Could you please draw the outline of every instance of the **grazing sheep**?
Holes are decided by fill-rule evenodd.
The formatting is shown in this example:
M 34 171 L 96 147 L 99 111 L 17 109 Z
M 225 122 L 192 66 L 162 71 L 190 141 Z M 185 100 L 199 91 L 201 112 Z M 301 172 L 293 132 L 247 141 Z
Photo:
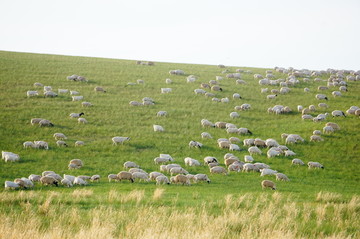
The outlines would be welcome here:
M 157 111 L 157 116 L 160 117 L 167 116 L 167 112 L 165 111 L 159 111 L 158 113 Z
M 320 130 L 314 130 L 313 133 L 313 135 L 321 135 L 322 134 Z
M 157 180 L 155 179 L 159 176 L 165 176 L 165 175 L 159 172 L 151 172 L 149 175 L 150 180 Z
M 32 182 L 30 179 L 23 177 L 20 179 L 23 183 L 24 188 L 33 188 L 34 186 L 33 180 Z M 16 180 L 13 181 L 16 182 Z
M 196 183 L 200 181 L 205 181 L 209 183 L 211 182 L 211 181 L 206 174 L 198 174 L 194 175 L 194 178 Z
M 64 139 L 67 139 L 67 137 L 62 133 L 56 133 L 52 136 L 57 140 Z
M 80 101 L 84 99 L 84 97 L 82 96 L 72 96 L 72 101 Z
M 203 139 L 207 138 L 212 139 L 212 137 L 209 133 L 205 132 L 203 132 L 202 131 L 201 136 Z
M 81 103 L 82 107 L 89 107 L 93 106 L 93 104 L 89 102 L 83 102 Z
M 275 94 L 273 95 L 267 95 L 267 99 L 274 99 L 278 96 Z
M 117 136 L 112 138 L 113 144 L 113 145 L 122 144 L 126 141 L 129 141 L 130 139 L 130 137 L 123 137 Z
M 254 159 L 251 155 L 245 155 L 244 157 L 244 161 L 247 163 L 251 163 L 255 160 Z
M 47 91 L 44 93 L 44 97 L 50 97 L 51 98 L 59 96 L 55 93 L 56 92 L 51 91 Z
M 98 86 L 97 85 L 94 89 L 95 92 L 102 92 L 106 93 L 106 92 L 102 87 Z
M 285 152 L 284 150 L 284 153 L 286 157 L 291 156 L 295 156 L 296 154 L 296 153 L 290 150 L 286 150 Z
M 44 119 L 43 119 L 39 122 L 39 126 L 42 127 L 47 127 L 45 126 L 53 127 L 54 125 L 51 121 Z
M 69 165 L 72 164 L 76 166 L 76 168 L 80 168 L 83 167 L 84 163 L 83 164 L 82 160 L 78 159 L 74 159 L 70 161 L 69 164 Z
M 239 128 L 238 130 L 238 134 L 242 135 L 247 134 L 253 135 L 252 134 L 252 132 L 246 128 Z
M 144 181 L 149 182 L 150 180 L 148 175 L 144 173 L 140 172 L 136 172 L 132 173 L 132 174 L 134 181 L 137 179 L 139 179 L 139 181 Z
M 230 144 L 229 150 L 232 151 L 240 151 L 241 150 L 239 146 L 235 144 Z
M 153 125 L 153 130 L 156 132 L 164 132 L 165 131 L 163 127 L 159 125 Z
M 314 135 L 310 136 L 310 141 L 315 142 L 320 142 L 324 140 L 320 137 L 322 136 L 317 135 Z
M 129 161 L 127 161 L 123 164 L 124 168 L 128 169 L 126 168 L 139 168 L 139 167 L 136 163 Z
M 82 146 L 86 145 L 85 144 L 85 142 L 83 141 L 77 141 L 73 144 L 75 144 L 75 147 Z
M 81 94 L 77 91 L 72 90 L 71 92 L 70 90 L 70 95 L 72 96 L 77 95 Z
M 79 176 L 77 177 L 75 177 L 74 181 L 74 185 L 78 185 L 82 186 L 87 185 L 87 182 L 84 180 L 86 179 L 84 179 Z
M 332 94 L 334 97 L 341 97 L 342 95 L 340 91 L 333 91 Z
M 267 188 L 271 188 L 272 190 L 276 190 L 276 186 L 275 183 L 269 180 L 263 180 L 261 183 L 263 189 Z
M 48 150 L 49 148 L 48 143 L 44 141 L 34 141 L 34 147 L 38 149 L 43 149 Z
M 30 148 L 35 148 L 35 144 L 34 143 L 30 141 L 27 141 L 23 143 L 23 146 L 25 149 Z
M 73 186 L 72 182 L 68 179 L 65 178 L 61 180 L 61 184 L 65 186 L 66 187 L 72 187 Z
M 213 163 L 218 163 L 218 160 L 214 157 L 210 156 L 206 156 L 204 159 L 204 163 L 206 164 Z
M 28 179 L 32 181 L 33 182 L 40 182 L 41 175 L 38 175 L 33 174 L 29 175 Z
M 59 140 L 57 142 L 56 140 L 56 145 L 59 147 L 67 147 L 68 146 L 65 141 Z
M 215 124 L 214 124 L 208 120 L 206 119 L 202 119 L 201 122 L 202 127 L 215 127 Z
M 113 181 L 114 179 L 114 181 L 118 181 L 118 179 L 117 174 L 109 174 L 108 177 L 109 182 Z
M 239 138 L 235 137 L 230 137 L 229 140 L 231 143 L 240 143 L 241 141 Z
M 124 171 L 122 171 L 118 173 L 117 176 L 117 177 L 119 181 L 124 180 L 128 180 L 133 183 L 134 181 L 132 174 L 132 173 Z
M 323 108 L 328 108 L 328 105 L 325 103 L 320 103 L 319 102 L 318 107 Z
M 190 180 L 187 176 L 183 175 L 177 175 L 173 178 L 173 182 L 176 184 L 181 183 L 179 184 L 186 185 L 190 186 L 191 184 L 190 185 Z
M 78 123 L 88 124 L 87 123 L 89 122 L 84 118 L 78 118 Z
M 230 143 L 227 139 L 226 141 L 218 141 L 218 144 L 219 148 L 224 149 L 224 148 L 229 149 L 230 147 Z
M 251 139 L 244 139 L 243 142 L 244 147 L 245 146 L 250 146 L 248 147 L 252 146 L 255 146 L 254 141 L 255 143 L 255 139 L 249 138 Z
M 167 158 L 159 157 L 158 157 L 154 158 L 155 165 L 156 164 L 160 164 L 169 162 L 170 160 Z
M 278 171 L 267 168 L 262 168 L 264 169 L 260 169 L 261 175 L 259 176 L 271 175 L 275 175 L 277 172 Z
M 162 93 L 165 94 L 163 93 L 168 93 L 172 92 L 172 88 L 161 88 L 161 93 Z
M 33 84 L 35 87 L 43 87 L 44 85 L 42 83 L 36 82 Z
M 203 144 L 199 142 L 195 141 L 190 141 L 189 143 L 189 147 L 200 148 L 204 145 Z
M 242 169 L 242 164 L 234 163 L 233 163 L 229 165 L 228 168 L 228 172 L 234 171 L 236 172 L 240 172 Z
M 78 118 L 83 115 L 86 115 L 82 112 L 80 113 L 71 113 L 70 112 L 69 117 L 74 118 Z
M 240 117 L 239 113 L 235 112 L 231 112 L 230 114 L 230 118 L 234 119 L 235 118 L 239 118 Z
M 221 102 L 224 103 L 228 103 L 229 102 L 229 98 L 225 97 L 226 98 L 221 98 Z
M 20 187 L 19 184 L 11 181 L 5 181 L 5 189 L 10 189 L 14 190 Z
M 217 85 L 213 85 L 211 88 L 212 91 L 223 91 L 223 89 L 219 86 Z
M 199 161 L 198 160 L 187 157 L 187 158 L 184 159 L 185 163 L 185 165 L 192 166 L 190 167 L 195 166 L 199 166 L 201 165 Z
M 249 163 L 245 163 L 243 166 L 243 167 L 242 171 L 244 172 L 259 171 L 259 169 L 253 164 Z
M 261 163 L 257 162 L 259 163 L 254 163 L 254 167 L 255 165 L 259 170 L 264 169 L 270 169 L 270 166 L 264 163 Z
M 241 95 L 238 93 L 234 93 L 232 97 L 234 98 L 232 99 L 242 99 Z
M 156 185 L 166 184 L 170 184 L 169 178 L 167 176 L 159 175 L 161 176 L 157 176 L 155 180 L 156 180 Z
M 333 112 L 331 113 L 333 117 L 343 116 L 346 117 L 345 113 L 343 111 L 337 110 L 333 110 L 335 111 L 331 111 Z
M 323 126 L 323 133 L 326 133 L 324 134 L 328 133 L 329 133 L 329 134 L 334 132 L 335 131 L 333 127 L 329 126 L 325 126 L 324 128 Z
M 58 93 L 60 94 L 64 94 L 69 92 L 69 90 L 67 89 L 58 89 Z
M 194 92 L 196 94 L 206 94 L 206 91 L 202 89 L 195 89 Z
M 63 177 L 63 179 L 67 179 L 68 180 L 72 183 L 74 183 L 75 177 L 76 176 L 68 175 L 64 174 Z
M 324 169 L 324 166 L 322 165 L 318 162 L 308 162 L 308 167 L 311 168 L 320 168 Z
M 40 178 L 40 183 L 44 185 L 56 185 L 54 186 L 58 187 L 58 182 L 54 177 L 50 176 L 44 176 Z
M 41 118 L 35 118 L 31 119 L 31 124 L 34 125 L 39 124 L 40 121 L 44 119 Z
M 249 147 L 248 151 L 250 154 L 251 155 L 257 154 L 261 155 L 262 153 L 260 149 L 256 146 L 253 146 Z
M 340 128 L 338 124 L 332 122 L 328 122 L 328 124 L 327 122 L 325 126 L 331 126 L 335 131 L 340 130 Z
M 43 171 L 42 174 L 42 176 L 47 176 L 52 174 L 56 174 L 55 173 L 54 171 Z
M 277 149 L 279 148 L 274 147 L 272 148 L 270 148 L 267 152 L 267 157 L 270 158 L 281 155 L 282 154 L 282 150 Z
M 316 94 L 315 98 L 319 100 L 323 100 L 323 99 L 327 100 L 329 99 L 325 96 L 327 95 L 321 94 Z
M 170 173 L 172 177 L 174 174 L 188 174 L 188 171 L 187 171 L 181 167 L 174 167 L 170 169 Z
M 38 94 L 39 96 L 38 91 L 27 91 L 27 97 L 29 97 L 38 96 Z
M 221 174 L 228 175 L 227 170 L 224 168 L 220 166 L 216 166 L 211 168 L 210 169 L 210 173 L 215 174 Z
M 276 180 L 279 181 L 291 181 L 289 179 L 285 174 L 281 173 L 277 173 L 275 174 L 276 176 Z

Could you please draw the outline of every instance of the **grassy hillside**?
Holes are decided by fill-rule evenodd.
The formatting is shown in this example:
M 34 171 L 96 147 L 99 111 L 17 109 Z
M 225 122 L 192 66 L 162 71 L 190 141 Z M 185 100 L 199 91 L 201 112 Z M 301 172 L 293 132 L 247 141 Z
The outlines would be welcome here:
M 261 87 L 252 75 L 258 73 L 265 75 L 265 69 L 238 67 L 226 67 L 231 73 L 240 68 L 253 73 L 242 73 L 242 78 L 247 84 L 237 85 L 234 79 L 227 79 L 218 66 L 158 63 L 154 66 L 136 65 L 134 61 L 5 52 L 0 52 L 0 102 L 1 106 L 0 123 L 0 150 L 18 153 L 22 160 L 11 164 L 0 160 L 0 183 L 48 170 L 52 170 L 59 174 L 86 175 L 99 174 L 102 178 L 100 183 L 93 183 L 83 188 L 48 187 L 37 184 L 34 189 L 9 192 L 0 187 L 0 213 L 6 216 L 1 223 L 3 232 L 26 214 L 35 228 L 29 231 L 43 237 L 47 232 L 54 238 L 58 232 L 64 238 L 74 236 L 85 237 L 84 227 L 94 237 L 99 228 L 107 228 L 108 237 L 138 238 L 153 235 L 165 238 L 172 236 L 178 237 L 189 226 L 179 223 L 171 224 L 173 229 L 164 234 L 166 219 L 178 221 L 184 215 L 201 229 L 196 233 L 191 230 L 182 237 L 217 238 L 216 233 L 223 238 L 236 238 L 241 232 L 244 237 L 250 237 L 252 231 L 259 237 L 273 237 L 282 235 L 292 237 L 358 237 L 360 204 L 359 168 L 359 117 L 352 115 L 347 117 L 331 118 L 323 122 L 303 121 L 296 109 L 298 105 L 308 106 L 312 104 L 318 109 L 311 115 L 339 110 L 345 111 L 352 105 L 360 106 L 360 86 L 358 81 L 347 81 L 349 91 L 334 99 L 330 94 L 339 87 L 321 92 L 328 96 L 329 109 L 320 109 L 315 94 L 319 93 L 317 87 L 327 82 L 303 81 L 292 87 L 290 94 L 280 95 L 274 100 L 266 100 L 266 94 L 260 94 Z M 202 162 L 205 155 L 219 158 L 223 166 L 223 155 L 230 151 L 217 147 L 216 139 L 234 136 L 242 140 L 246 138 L 272 138 L 283 144 L 281 133 L 299 134 L 305 139 L 304 143 L 287 146 L 297 154 L 293 157 L 281 156 L 269 159 L 265 156 L 267 149 L 262 149 L 262 155 L 253 156 L 256 162 L 263 162 L 290 178 L 291 182 L 277 182 L 277 192 L 261 189 L 260 183 L 264 178 L 257 173 L 231 173 L 227 176 L 209 174 L 208 166 L 184 167 L 184 157 L 192 157 Z M 154 182 L 112 183 L 107 182 L 107 175 L 124 170 L 123 162 L 134 161 L 148 172 L 160 170 L 152 160 L 161 153 L 169 154 L 192 174 L 207 173 L 212 182 L 208 184 L 200 183 L 188 187 L 177 185 L 156 186 Z M 60 94 L 55 98 L 43 98 L 42 88 L 32 86 L 36 82 L 51 86 L 56 93 L 58 89 L 76 90 L 95 106 L 83 108 L 80 102 L 72 102 L 70 94 Z M 215 92 L 217 98 L 230 97 L 230 103 L 213 102 L 209 97 L 193 94 L 199 85 L 214 80 L 216 76 L 223 76 L 224 80 L 220 81 L 223 92 Z M 226 121 L 250 129 L 254 135 L 247 136 L 227 134 L 224 129 L 201 127 L 200 120 L 205 118 L 213 122 Z M 324 142 L 308 142 L 314 129 L 322 130 L 327 121 L 338 123 L 342 129 L 330 135 L 322 135 Z M 305 161 L 318 161 L 325 166 L 325 170 L 309 170 L 306 166 L 298 167 L 291 166 L 291 160 L 296 157 Z M 49 142 L 50 150 L 22 148 L 22 142 L 41 140 Z M 280 115 L 268 114 L 267 109 L 275 105 L 289 106 L 294 112 Z M 252 104 L 250 111 L 241 111 L 239 119 L 231 119 L 229 115 L 235 107 L 244 103 Z M 65 133 L 69 147 L 58 148 L 52 135 L 57 132 Z M 30 125 L 30 119 L 39 117 L 52 121 L 55 127 L 41 127 Z M 68 161 L 77 157 L 85 162 L 84 168 L 74 171 L 67 170 Z M 128 105 L 131 100 L 140 101 L 145 97 L 152 97 L 156 105 L 136 107 Z M 66 216 L 81 215 L 84 220 L 76 223 L 71 231 L 65 233 L 67 222 Z M 84 112 L 89 124 L 79 124 L 68 116 L 71 112 Z M 118 146 L 113 146 L 111 139 L 114 135 L 131 137 L 130 141 Z M 68 81 L 66 77 L 73 74 L 84 76 L 88 79 L 88 83 Z M 197 140 L 205 145 L 200 149 L 188 148 L 189 140 Z M 181 69 L 187 72 L 185 76 L 169 75 L 169 70 Z M 152 211 L 159 216 L 159 221 L 153 222 L 153 218 L 141 219 Z M 39 90 L 40 96 L 26 98 L 27 90 Z M 247 148 L 239 144 L 243 150 L 234 154 L 243 160 L 244 155 L 248 155 Z M 194 74 L 198 79 L 193 83 L 186 83 L 186 75 Z M 165 128 L 165 132 L 154 132 L 152 124 L 159 124 Z M 108 228 L 93 220 L 94 214 L 108 223 Z M 65 215 L 57 230 L 53 228 L 60 213 Z M 204 131 L 209 132 L 214 139 L 202 139 L 200 135 Z M 172 93 L 160 94 L 161 87 L 172 87 Z M 168 117 L 157 117 L 156 113 L 161 110 L 168 111 Z M 86 142 L 84 147 L 73 146 L 77 139 Z M 94 92 L 94 86 L 102 86 L 107 92 Z M 241 93 L 242 99 L 231 99 L 234 92 Z M 127 85 L 139 79 L 144 80 L 145 84 Z M 276 77 L 285 79 L 287 75 L 273 71 Z M 19 231 L 8 232 L 8 238 L 15 237 Z M 262 216 L 262 212 L 270 210 L 275 214 Z M 170 78 L 174 83 L 165 85 L 165 78 Z M 121 223 L 105 219 L 107 214 Z M 283 218 L 279 223 L 271 222 L 279 217 Z M 248 218 L 239 217 L 243 212 L 248 214 Z M 321 77 L 324 81 L 330 78 L 328 74 Z M 265 179 L 275 180 L 275 176 L 266 176 Z M 265 221 L 272 229 L 261 226 Z M 279 86 L 266 86 L 270 89 L 279 89 Z M 214 226 L 206 233 L 208 223 Z M 197 221 L 198 216 L 204 220 L 203 224 Z M 310 88 L 310 92 L 304 93 L 304 87 Z M 219 230 L 219 220 L 224 222 Z M 151 228 L 152 222 L 158 229 Z M 124 215 L 134 219 L 129 221 Z

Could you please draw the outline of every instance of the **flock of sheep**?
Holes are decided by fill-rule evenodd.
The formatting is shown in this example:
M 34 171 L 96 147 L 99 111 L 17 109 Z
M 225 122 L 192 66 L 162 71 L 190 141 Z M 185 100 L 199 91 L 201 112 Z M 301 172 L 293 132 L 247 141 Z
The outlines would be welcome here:
M 267 164 L 255 161 L 256 156 L 266 152 L 268 158 L 280 156 L 292 157 L 297 156 L 295 152 L 289 149 L 291 145 L 304 142 L 304 138 L 297 134 L 282 134 L 281 138 L 285 141 L 284 146 L 271 138 L 264 139 L 250 137 L 253 133 L 250 129 L 223 121 L 219 121 L 214 123 L 207 119 L 202 119 L 199 127 L 208 128 L 218 128 L 232 137 L 217 139 L 215 143 L 221 149 L 230 150 L 224 156 L 223 162 L 212 156 L 205 157 L 202 162 L 196 159 L 189 157 L 184 158 L 184 167 L 178 163 L 168 154 L 162 154 L 154 159 L 154 164 L 159 166 L 159 171 L 145 172 L 136 162 L 126 161 L 123 166 L 127 171 L 107 175 L 109 182 L 127 180 L 134 182 L 138 180 L 146 182 L 155 181 L 157 185 L 166 184 L 176 184 L 189 185 L 203 181 L 210 183 L 211 181 L 207 174 L 189 174 L 185 167 L 209 167 L 209 174 L 222 174 L 227 175 L 231 172 L 258 172 L 261 176 L 274 175 L 276 180 L 290 181 L 287 175 L 274 169 Z M 326 86 L 317 87 L 319 92 L 331 88 L 339 87 L 339 91 L 332 91 L 332 97 L 340 97 L 348 91 L 347 81 L 360 81 L 360 72 L 350 71 L 338 71 L 334 70 L 322 71 L 295 70 L 276 67 L 274 70 L 288 77 L 276 80 L 272 70 L 267 70 L 264 76 L 260 74 L 254 74 L 254 79 L 258 80 L 259 86 L 282 87 L 278 89 L 270 89 L 271 94 L 265 96 L 270 101 L 279 96 L 291 93 L 291 88 L 301 81 L 309 82 L 311 77 L 317 77 L 313 80 L 324 82 L 319 76 L 330 73 L 330 77 L 326 82 Z M 53 171 L 46 171 L 39 175 L 32 174 L 28 177 L 17 178 L 13 181 L 5 181 L 5 188 L 34 188 L 34 182 L 39 182 L 44 185 L 62 185 L 69 187 L 76 185 L 86 185 L 90 182 L 100 181 L 100 175 L 88 176 L 84 175 L 76 176 L 66 174 L 62 177 Z M 207 83 L 201 83 L 199 88 L 193 90 L 196 95 L 203 95 L 215 102 L 229 103 L 231 98 L 237 100 L 242 98 L 239 93 L 234 93 L 230 96 L 218 99 L 215 92 L 224 90 L 220 82 L 226 79 L 236 79 L 235 84 L 248 84 L 242 79 L 242 74 L 248 74 L 252 72 L 239 69 L 234 73 L 230 73 L 226 70 L 222 72 L 226 76 L 215 76 L 215 80 L 211 80 Z M 91 107 L 92 103 L 84 101 L 79 92 L 66 89 L 58 89 L 58 93 L 54 93 L 51 86 L 45 86 L 41 83 L 35 82 L 34 87 L 44 87 L 44 97 L 55 97 L 59 94 L 70 94 L 73 101 L 82 101 L 82 107 Z M 310 114 L 316 111 L 315 105 L 304 106 L 297 105 L 297 111 L 301 113 L 303 120 L 311 120 L 315 122 L 326 121 L 330 113 L 320 114 L 314 117 Z M 330 134 L 340 130 L 340 126 L 332 122 L 326 122 L 322 130 L 315 130 L 310 137 L 310 141 L 318 142 L 323 141 L 322 134 Z M 346 115 L 360 115 L 360 107 L 352 106 L 345 112 L 337 110 L 331 112 L 332 117 L 346 117 Z M 23 143 L 23 148 L 49 149 L 49 144 L 44 141 L 27 141 Z M 276 105 L 267 109 L 267 113 L 281 114 L 293 112 L 288 106 Z M 251 105 L 246 103 L 234 107 L 234 111 L 229 114 L 231 119 L 240 117 L 239 111 L 246 111 L 251 110 Z M 51 121 L 41 118 L 32 118 L 29 123 L 43 127 L 50 127 L 55 126 Z M 141 102 L 135 101 L 129 101 L 129 106 L 145 106 L 154 105 L 155 101 L 149 97 L 144 97 Z M 2 158 L 7 162 L 14 162 L 20 160 L 20 156 L 16 153 L 2 151 Z M 54 133 L 54 138 L 58 147 L 64 147 L 68 146 L 66 142 L 67 136 L 62 133 Z M 68 170 L 75 170 L 83 167 L 84 163 L 79 159 L 72 159 L 68 165 Z M 113 145 L 122 145 L 131 139 L 126 136 L 114 136 L 112 140 Z M 86 119 L 82 117 L 84 112 L 68 114 L 70 118 L 76 118 L 79 123 L 88 124 Z M 262 180 L 261 187 L 276 190 L 276 184 L 270 180 Z M 68 80 L 74 81 L 87 82 L 87 78 L 77 75 L 67 76 Z M 192 148 L 203 148 L 203 143 L 191 139 L 188 145 Z M 307 162 L 308 168 L 325 168 L 320 162 Z M 233 153 L 245 149 L 249 152 L 242 160 Z M 186 83 L 194 83 L 199 79 L 194 75 L 190 75 L 186 77 Z M 181 76 L 186 74 L 183 70 L 171 70 L 168 74 Z M 328 98 L 325 94 L 316 94 L 315 99 L 327 102 Z M 306 165 L 301 159 L 295 158 L 291 160 L 293 165 Z M 154 124 L 153 129 L 156 133 L 165 131 L 163 126 Z M 161 94 L 172 94 L 172 88 L 167 87 L 160 89 Z M 201 132 L 201 139 L 212 139 L 211 133 Z M 39 91 L 27 91 L 27 97 L 39 96 Z M 156 116 L 161 117 L 168 116 L 166 111 L 159 111 Z M 102 87 L 96 86 L 93 91 L 100 92 L 106 92 Z M 324 102 L 320 102 L 318 108 L 326 108 L 329 106 Z M 269 88 L 261 88 L 261 95 L 269 92 Z M 138 62 L 139 65 L 155 65 L 151 62 Z M 75 146 L 85 145 L 83 141 L 76 141 Z M 173 81 L 168 78 L 165 83 L 171 85 Z M 310 88 L 304 88 L 304 93 L 310 93 Z M 144 84 L 144 80 L 138 80 L 136 84 Z M 237 136 L 247 137 L 242 140 Z M 222 64 L 218 67 L 224 68 Z

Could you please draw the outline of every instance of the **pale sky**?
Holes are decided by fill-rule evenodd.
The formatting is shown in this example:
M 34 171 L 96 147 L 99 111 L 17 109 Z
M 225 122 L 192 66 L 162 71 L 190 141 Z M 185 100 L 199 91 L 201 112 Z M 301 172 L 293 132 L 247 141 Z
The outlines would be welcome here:
M 60 0 L 0 0 L 0 50 L 82 56 L 183 63 L 188 63 L 251 67 L 293 67 L 299 69 L 323 70 L 328 68 L 360 70 L 360 0 L 176 0 Z

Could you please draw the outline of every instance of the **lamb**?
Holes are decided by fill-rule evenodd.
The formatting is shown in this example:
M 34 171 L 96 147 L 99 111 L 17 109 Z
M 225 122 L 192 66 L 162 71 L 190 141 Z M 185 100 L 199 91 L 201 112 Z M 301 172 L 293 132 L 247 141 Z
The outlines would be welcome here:
M 128 169 L 126 168 L 139 168 L 139 167 L 136 163 L 129 161 L 127 161 L 123 164 L 124 168 Z
M 102 92 L 106 93 L 106 92 L 102 87 L 98 86 L 97 85 L 94 89 L 95 92 Z
M 337 110 L 333 110 L 335 111 L 331 111 L 333 112 L 331 113 L 333 117 L 343 116 L 346 117 L 345 113 L 343 111 Z
M 308 167 L 311 168 L 319 168 L 324 169 L 324 166 L 322 165 L 318 162 L 308 162 Z
M 159 125 L 153 125 L 153 130 L 156 132 L 164 132 L 165 131 L 163 127 Z
M 147 174 L 140 172 L 136 172 L 132 173 L 132 174 L 134 181 L 137 179 L 139 179 L 139 181 L 144 181 L 149 182 L 150 180 Z
M 315 98 L 319 100 L 323 100 L 323 99 L 327 100 L 329 99 L 325 96 L 327 95 L 321 94 L 316 94 Z
M 266 187 L 273 189 L 271 190 L 276 190 L 276 186 L 275 183 L 269 180 L 263 180 L 261 183 L 263 189 L 268 188 Z
M 63 147 L 61 146 L 67 147 L 68 146 L 65 141 L 59 140 L 55 142 L 57 143 L 55 144 L 59 147 Z
M 277 173 L 275 174 L 276 176 L 276 180 L 279 181 L 291 181 L 289 179 L 285 174 L 281 173 Z
M 73 186 L 72 182 L 68 179 L 65 178 L 61 180 L 61 184 L 65 186 L 66 187 L 72 187 Z
M 108 177 L 109 182 L 113 181 L 111 180 L 118 181 L 118 179 L 117 174 L 109 174 Z
M 156 185 L 166 184 L 170 184 L 169 178 L 166 176 L 164 176 L 160 175 L 162 176 L 157 176 L 155 180 L 156 180 Z
M 200 148 L 204 145 L 203 144 L 199 142 L 195 141 L 190 141 L 189 143 L 189 147 Z
M 278 96 L 275 94 L 273 95 L 267 95 L 267 99 L 274 99 Z
M 62 133 L 56 133 L 52 136 L 57 140 L 64 139 L 67 139 L 67 137 Z
M 39 96 L 38 91 L 27 91 L 27 97 L 29 97 L 38 96 L 38 94 Z
M 84 97 L 82 96 L 72 96 L 72 101 L 80 101 L 84 99 Z
M 221 174 L 228 175 L 227 170 L 224 168 L 220 166 L 216 166 L 211 168 L 210 169 L 210 173 L 215 174 Z
M 56 185 L 54 186 L 58 187 L 58 182 L 54 177 L 50 176 L 44 176 L 40 178 L 40 180 L 41 184 L 46 185 Z
M 274 175 L 278 172 L 275 170 L 264 168 L 265 169 L 260 169 L 261 174 L 260 176 L 270 175 Z
M 257 154 L 261 155 L 262 153 L 260 149 L 256 146 L 251 146 L 248 150 L 248 151 L 250 154 L 251 155 Z
M 47 126 L 52 127 L 55 125 L 50 121 L 45 119 L 41 119 L 43 120 L 39 121 L 39 126 L 42 127 L 46 127 Z
M 82 186 L 87 185 L 87 183 L 84 179 L 79 176 L 77 177 L 75 177 L 74 184 L 74 185 L 78 185 Z
M 206 174 L 197 174 L 193 177 L 195 178 L 195 182 L 204 181 L 206 181 L 208 183 L 212 182 L 211 181 Z
M 201 136 L 203 139 L 207 138 L 211 139 L 212 138 L 211 134 L 210 134 L 206 132 L 202 132 L 201 135 Z
M 173 180 L 175 184 L 181 183 L 182 185 L 186 185 L 190 186 L 191 184 L 190 185 L 190 180 L 187 176 L 183 175 L 176 175 Z
M 5 189 L 10 189 L 14 190 L 20 187 L 19 184 L 11 181 L 5 181 Z
M 34 144 L 35 148 L 48 150 L 49 148 L 48 143 L 44 141 L 34 141 Z
M 160 117 L 167 116 L 167 112 L 165 111 L 159 111 L 158 113 L 157 111 L 157 116 Z
M 93 106 L 93 104 L 89 102 L 83 102 L 81 103 L 82 107 L 89 107 Z
M 23 143 L 23 146 L 25 149 L 30 148 L 35 148 L 35 144 L 34 143 L 30 141 L 27 141 Z
M 310 136 L 310 141 L 315 142 L 320 142 L 324 140 L 320 137 L 322 136 L 317 135 L 314 135 Z
M 174 167 L 170 169 L 170 173 L 172 177 L 174 174 L 188 174 L 188 171 L 187 171 L 181 167 Z
M 75 144 L 75 147 L 82 146 L 86 145 L 85 144 L 85 142 L 83 141 L 77 141 L 73 144 Z
M 133 183 L 134 181 L 132 174 L 132 173 L 124 171 L 122 171 L 118 173 L 117 176 L 117 177 L 119 181 L 124 180 L 128 180 Z
M 78 118 L 78 123 L 88 124 L 87 123 L 89 122 L 84 118 Z
M 74 118 L 78 118 L 83 115 L 86 115 L 82 112 L 80 113 L 71 113 L 70 112 L 69 117 Z
M 117 136 L 112 138 L 113 144 L 113 145 L 122 144 L 126 141 L 129 141 L 130 139 L 130 137 L 123 137 Z
M 157 180 L 155 179 L 159 176 L 165 176 L 165 175 L 159 172 L 151 172 L 149 175 L 150 180 Z

